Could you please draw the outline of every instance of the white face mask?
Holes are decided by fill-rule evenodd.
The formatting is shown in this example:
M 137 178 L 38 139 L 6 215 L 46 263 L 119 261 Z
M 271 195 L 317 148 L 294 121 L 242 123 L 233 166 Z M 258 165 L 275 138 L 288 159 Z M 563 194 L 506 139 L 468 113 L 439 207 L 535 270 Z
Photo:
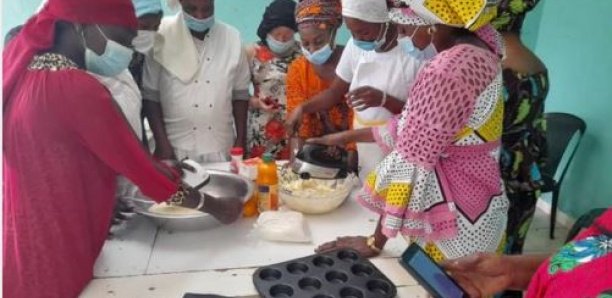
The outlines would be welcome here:
M 132 44 L 135 50 L 136 51 L 143 54 L 146 54 L 150 53 L 154 46 L 155 40 L 157 36 L 157 32 L 148 30 L 138 30 L 137 36 L 133 39 Z

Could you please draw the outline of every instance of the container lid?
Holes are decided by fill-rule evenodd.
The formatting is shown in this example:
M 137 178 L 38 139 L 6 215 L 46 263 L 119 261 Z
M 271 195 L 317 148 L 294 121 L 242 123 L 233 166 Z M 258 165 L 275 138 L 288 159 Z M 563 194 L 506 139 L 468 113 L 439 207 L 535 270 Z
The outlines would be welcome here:
M 241 147 L 233 147 L 230 152 L 231 155 L 243 155 L 244 153 L 244 149 Z
M 273 153 L 264 153 L 262 157 L 262 158 L 264 162 L 265 163 L 269 163 L 274 161 L 275 160 L 273 155 L 271 154 Z

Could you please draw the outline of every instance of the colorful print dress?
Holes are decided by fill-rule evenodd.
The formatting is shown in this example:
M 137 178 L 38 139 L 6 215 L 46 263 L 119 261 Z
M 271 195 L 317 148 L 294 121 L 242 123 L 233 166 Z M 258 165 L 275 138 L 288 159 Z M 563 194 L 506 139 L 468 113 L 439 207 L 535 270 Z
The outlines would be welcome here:
M 605 213 L 600 216 L 591 227 L 567 244 L 556 254 L 542 264 L 532 279 L 526 297 L 531 298 L 583 297 L 594 298 L 607 298 L 612 297 L 612 209 L 608 209 Z
M 389 237 L 394 237 L 399 233 L 424 247 L 436 261 L 461 257 L 477 252 L 498 252 L 506 227 L 508 203 L 505 196 L 499 171 L 499 155 L 503 113 L 502 84 L 500 58 L 492 52 L 470 45 L 458 45 L 437 55 L 419 74 L 410 92 L 410 104 L 405 107 L 401 115 L 384 126 L 373 129 L 376 141 L 388 154 L 372 173 L 367 177 L 364 189 L 358 197 L 359 202 L 366 207 L 382 215 L 382 232 Z
M 549 89 L 548 71 L 530 74 L 525 74 L 506 68 L 503 73 L 505 100 L 504 129 L 502 141 L 501 169 L 506 188 L 507 195 L 510 202 L 506 252 L 512 254 L 521 254 L 525 238 L 534 214 L 536 204 L 543 182 L 541 170 L 545 164 L 547 156 L 546 127 L 544 116 L 545 102 Z M 492 21 L 492 25 L 501 32 L 509 32 L 520 34 L 526 14 L 536 7 L 540 0 L 502 0 L 498 8 L 498 17 Z
M 265 45 L 256 45 L 255 54 L 250 64 L 253 84 L 255 89 L 255 96 L 263 98 L 277 106 L 276 110 L 272 112 L 268 112 L 260 109 L 251 109 L 248 118 L 247 152 L 252 157 L 258 157 L 267 152 L 274 153 L 277 159 L 289 159 L 289 148 L 284 129 L 284 125 L 286 105 L 286 78 L 289 65 L 302 54 L 297 46 L 288 56 L 282 57 L 276 57 Z

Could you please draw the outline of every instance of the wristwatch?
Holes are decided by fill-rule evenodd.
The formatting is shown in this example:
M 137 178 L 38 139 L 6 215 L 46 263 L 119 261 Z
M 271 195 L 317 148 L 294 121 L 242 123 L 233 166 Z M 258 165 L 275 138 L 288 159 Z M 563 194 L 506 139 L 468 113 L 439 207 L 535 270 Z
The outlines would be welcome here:
M 373 235 L 367 238 L 367 246 L 374 251 L 379 254 L 380 252 L 381 254 L 382 249 L 377 247 L 375 243 L 376 243 L 376 237 Z

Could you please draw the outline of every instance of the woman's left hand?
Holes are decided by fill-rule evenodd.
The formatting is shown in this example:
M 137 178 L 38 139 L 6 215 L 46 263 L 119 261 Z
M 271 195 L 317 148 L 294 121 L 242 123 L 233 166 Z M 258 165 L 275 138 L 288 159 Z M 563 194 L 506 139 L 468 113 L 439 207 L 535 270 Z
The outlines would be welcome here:
M 362 257 L 369 258 L 374 257 L 379 255 L 379 253 L 368 246 L 367 242 L 368 238 L 363 236 L 351 236 L 349 237 L 340 237 L 335 240 L 324 244 L 319 246 L 315 251 L 317 253 L 325 253 L 333 251 L 340 249 L 352 249 L 358 252 Z
M 380 107 L 383 102 L 384 93 L 381 91 L 369 86 L 365 86 L 356 89 L 346 94 L 347 103 L 350 107 L 354 108 L 358 111 L 362 111 L 374 107 Z

